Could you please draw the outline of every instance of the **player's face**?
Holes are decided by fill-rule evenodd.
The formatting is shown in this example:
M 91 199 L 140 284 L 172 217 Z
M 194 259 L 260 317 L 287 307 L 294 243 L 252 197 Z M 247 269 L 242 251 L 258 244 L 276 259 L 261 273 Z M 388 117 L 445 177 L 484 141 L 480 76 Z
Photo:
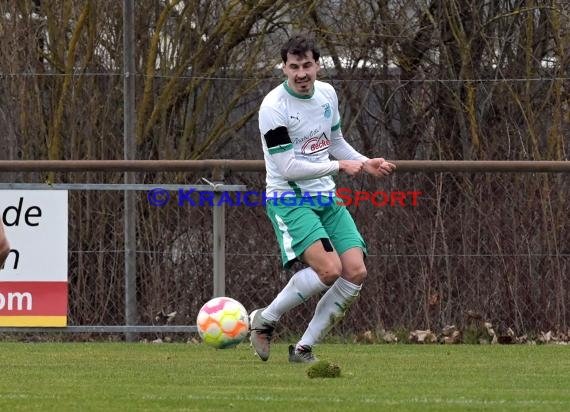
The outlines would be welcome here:
M 313 86 L 316 79 L 317 72 L 320 70 L 320 66 L 319 62 L 315 60 L 311 51 L 309 51 L 306 55 L 302 56 L 296 55 L 289 53 L 287 57 L 287 61 L 284 65 L 283 70 L 288 80 L 288 86 L 295 92 L 302 95 L 310 95 L 313 90 Z

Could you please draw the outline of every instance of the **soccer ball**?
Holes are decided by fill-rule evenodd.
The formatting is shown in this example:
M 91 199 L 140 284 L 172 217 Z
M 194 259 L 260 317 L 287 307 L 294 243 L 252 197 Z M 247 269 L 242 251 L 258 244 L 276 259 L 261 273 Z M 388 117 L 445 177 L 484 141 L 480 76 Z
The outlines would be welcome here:
M 241 303 L 234 299 L 227 297 L 216 297 L 205 303 L 200 310 L 197 317 L 197 327 L 200 336 L 205 343 L 216 348 L 221 349 L 233 347 L 242 342 L 247 336 L 249 329 L 249 320 L 247 311 Z

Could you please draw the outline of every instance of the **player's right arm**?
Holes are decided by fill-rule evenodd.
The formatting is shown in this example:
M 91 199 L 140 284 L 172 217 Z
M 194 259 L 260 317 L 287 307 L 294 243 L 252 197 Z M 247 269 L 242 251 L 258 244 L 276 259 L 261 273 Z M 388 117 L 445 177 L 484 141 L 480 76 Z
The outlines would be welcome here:
M 290 181 L 314 179 L 343 172 L 352 175 L 357 173 L 361 170 L 363 162 L 353 161 L 339 161 L 313 162 L 296 157 L 284 114 L 271 107 L 262 105 L 259 114 L 259 120 L 260 130 L 272 162 L 276 167 L 283 178 Z
M 316 163 L 301 159 L 297 159 L 294 153 L 293 145 L 290 138 L 286 126 L 278 126 L 266 131 L 263 135 L 272 162 L 285 180 L 291 181 L 313 179 L 323 177 L 329 175 L 337 174 L 340 169 L 338 161 L 332 161 Z
M 366 161 L 358 160 L 340 160 L 339 162 L 338 160 L 339 166 L 339 171 L 347 174 L 351 176 L 353 176 L 361 172 L 363 169 L 365 162 Z

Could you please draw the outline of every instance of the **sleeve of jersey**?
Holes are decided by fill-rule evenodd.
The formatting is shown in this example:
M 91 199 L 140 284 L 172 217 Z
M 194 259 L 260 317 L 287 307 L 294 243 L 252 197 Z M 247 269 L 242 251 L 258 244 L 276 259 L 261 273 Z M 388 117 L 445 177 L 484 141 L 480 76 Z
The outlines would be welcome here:
M 330 161 L 317 163 L 295 158 L 294 152 L 292 143 L 288 134 L 287 130 L 283 125 L 265 132 L 264 136 L 271 159 L 283 177 L 285 179 L 290 181 L 314 179 L 339 173 L 339 166 L 338 161 Z
M 339 170 L 339 165 L 337 161 L 329 161 L 316 163 L 301 159 L 296 159 L 292 142 L 286 127 L 282 125 L 284 121 L 275 120 L 275 114 L 271 109 L 263 108 L 260 109 L 260 130 L 265 141 L 270 159 L 284 179 L 291 181 L 313 179 L 331 175 L 337 174 Z
M 337 159 L 340 160 L 361 160 L 365 161 L 369 159 L 357 151 L 345 140 L 342 134 L 339 123 L 337 126 L 332 128 L 331 135 L 331 144 L 329 147 L 329 153 Z

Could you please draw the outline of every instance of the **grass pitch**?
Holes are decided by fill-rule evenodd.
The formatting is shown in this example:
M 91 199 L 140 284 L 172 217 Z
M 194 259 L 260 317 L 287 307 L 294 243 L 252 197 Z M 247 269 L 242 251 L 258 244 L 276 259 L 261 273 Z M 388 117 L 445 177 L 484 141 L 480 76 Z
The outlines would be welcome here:
M 314 348 L 318 357 L 335 363 L 341 368 L 341 377 L 308 379 L 306 365 L 292 365 L 287 362 L 287 345 L 273 344 L 271 360 L 263 362 L 253 356 L 250 348 L 245 343 L 234 349 L 217 350 L 201 345 L 174 343 L 163 344 L 97 343 L 0 343 L 0 411 L 249 411 L 442 411 L 466 410 L 505 411 L 570 411 L 570 348 L 566 346 L 545 345 L 541 346 L 419 345 L 379 345 L 325 344 Z

